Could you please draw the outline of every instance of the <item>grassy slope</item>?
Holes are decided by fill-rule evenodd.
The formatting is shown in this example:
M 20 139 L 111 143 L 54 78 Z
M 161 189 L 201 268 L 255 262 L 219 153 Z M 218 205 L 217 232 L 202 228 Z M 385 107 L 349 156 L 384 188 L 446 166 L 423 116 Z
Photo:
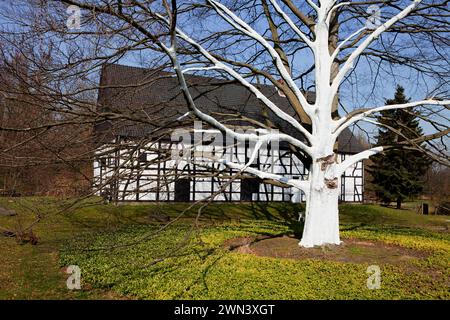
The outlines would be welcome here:
M 344 237 L 359 237 L 384 241 L 429 250 L 433 254 L 424 261 L 405 267 L 382 265 L 382 290 L 367 290 L 366 285 L 366 265 L 309 260 L 300 261 L 268 258 L 228 252 L 222 249 L 222 242 L 229 238 L 257 234 L 280 234 L 294 231 L 296 227 L 292 220 L 297 210 L 293 205 L 273 204 L 248 204 L 244 205 L 216 204 L 209 206 L 202 216 L 201 223 L 206 226 L 189 238 L 189 244 L 177 249 L 191 229 L 192 219 L 184 218 L 163 232 L 153 235 L 158 226 L 148 223 L 148 212 L 163 212 L 175 217 L 184 205 L 171 205 L 142 206 L 96 206 L 83 208 L 66 215 L 51 215 L 35 228 L 41 243 L 37 246 L 15 245 L 12 239 L 0 238 L 0 298 L 117 298 L 120 294 L 149 299 L 182 298 L 267 298 L 272 299 L 339 298 L 450 298 L 448 291 L 450 244 L 449 233 L 438 231 L 448 225 L 448 217 L 420 216 L 408 211 L 400 211 L 375 206 L 341 205 L 341 226 Z M 79 264 L 85 284 L 95 287 L 72 293 L 64 288 L 66 275 L 60 270 L 60 265 Z M 16 218 L 0 217 L 0 225 L 12 224 Z M 2 200 L 4 206 L 14 207 L 23 212 L 22 206 Z M 53 208 L 51 203 L 38 203 L 47 212 L 52 212 Z M 155 264 L 150 264 L 156 259 L 166 258 L 168 252 L 175 256 Z M 111 249 L 112 245 L 125 245 L 137 240 L 139 244 Z

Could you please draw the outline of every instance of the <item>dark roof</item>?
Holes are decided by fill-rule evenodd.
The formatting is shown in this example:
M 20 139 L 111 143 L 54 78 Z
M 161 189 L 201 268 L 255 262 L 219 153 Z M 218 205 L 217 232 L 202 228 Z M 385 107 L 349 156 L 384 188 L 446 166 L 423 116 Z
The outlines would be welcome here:
M 187 112 L 188 108 L 181 92 L 177 79 L 174 74 L 153 69 L 149 69 L 113 64 L 108 64 L 102 67 L 98 102 L 99 110 L 128 115 L 132 120 L 115 121 L 114 128 L 114 134 L 129 137 L 145 137 L 157 127 L 170 122 Z M 301 139 L 301 135 L 288 123 L 280 119 L 271 111 L 265 107 L 242 85 L 227 80 L 190 75 L 185 75 L 193 97 L 198 108 L 231 125 L 246 126 L 255 126 L 254 123 L 236 119 L 234 115 L 239 114 L 265 124 L 268 119 L 281 131 Z M 274 86 L 266 85 L 258 85 L 261 91 L 275 104 L 293 117 L 298 118 L 294 110 L 285 97 L 280 96 Z M 345 130 L 339 137 L 339 152 L 355 153 L 362 150 L 362 146 L 349 130 Z M 98 132 L 111 127 L 112 121 L 95 126 Z M 306 96 L 309 101 L 314 102 L 316 94 L 308 92 Z M 145 121 L 151 117 L 150 121 Z

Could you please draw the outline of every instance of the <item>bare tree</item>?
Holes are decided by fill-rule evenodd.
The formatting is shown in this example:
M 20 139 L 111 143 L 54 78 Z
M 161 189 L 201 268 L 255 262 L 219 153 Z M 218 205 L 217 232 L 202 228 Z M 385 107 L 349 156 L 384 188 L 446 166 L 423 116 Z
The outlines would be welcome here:
M 266 180 L 300 189 L 306 194 L 306 220 L 301 245 L 307 247 L 316 245 L 340 243 L 338 211 L 339 181 L 343 172 L 353 164 L 385 150 L 391 146 L 369 148 L 338 163 L 335 151 L 339 135 L 345 129 L 363 122 L 379 126 L 372 116 L 384 110 L 421 107 L 423 120 L 429 123 L 430 133 L 422 137 L 402 142 L 401 146 L 422 150 L 438 161 L 448 164 L 447 140 L 449 132 L 448 114 L 448 1 L 428 0 L 366 1 L 309 0 L 298 4 L 288 0 L 234 1 L 168 1 L 122 0 L 100 1 L 63 0 L 37 2 L 26 7 L 32 19 L 21 19 L 14 29 L 3 34 L 5 42 L 17 47 L 17 39 L 30 33 L 39 34 L 44 45 L 58 47 L 55 53 L 60 60 L 51 66 L 40 66 L 51 70 L 54 79 L 62 78 L 70 82 L 82 74 L 90 81 L 96 67 L 106 62 L 116 61 L 126 55 L 140 52 L 145 65 L 175 72 L 180 84 L 180 89 L 190 110 L 186 117 L 194 116 L 239 141 L 252 141 L 256 146 L 253 155 L 246 164 L 234 163 L 218 157 L 215 161 Z M 269 110 L 303 138 L 281 131 L 276 134 L 261 125 L 258 135 L 237 132 L 214 116 L 199 108 L 186 81 L 188 73 L 211 75 L 243 86 L 263 104 L 262 111 Z M 284 142 L 310 159 L 309 180 L 302 181 L 250 167 L 262 144 L 275 140 Z M 154 121 L 135 114 L 101 113 L 79 95 L 87 90 L 71 90 L 48 86 L 45 93 L 71 109 L 58 109 L 84 119 L 131 119 L 138 122 Z M 399 77 L 408 77 L 416 81 L 422 99 L 404 104 L 366 107 L 367 101 L 376 103 L 384 100 L 377 95 L 386 83 Z M 291 112 L 284 111 L 259 89 L 258 82 L 272 84 L 285 96 L 292 108 Z M 73 19 L 82 18 L 82 28 L 66 29 L 66 6 L 81 10 Z M 306 97 L 306 90 L 314 90 L 316 98 L 312 104 Z M 346 97 L 354 94 L 358 105 L 349 107 Z M 427 149 L 419 145 L 427 140 Z

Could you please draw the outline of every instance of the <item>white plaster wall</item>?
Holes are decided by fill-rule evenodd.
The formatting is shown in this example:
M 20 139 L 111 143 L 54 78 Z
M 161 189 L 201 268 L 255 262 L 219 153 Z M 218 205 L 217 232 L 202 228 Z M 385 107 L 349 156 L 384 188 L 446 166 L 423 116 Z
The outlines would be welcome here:
M 289 177 L 303 179 L 304 168 L 302 162 L 293 154 L 291 158 L 282 154 L 283 157 L 268 155 L 268 149 L 261 149 L 260 156 L 260 165 L 269 172 L 287 175 Z M 208 146 L 197 146 L 196 151 L 200 155 L 202 164 L 211 165 L 219 169 L 225 169 L 224 165 L 213 164 L 209 157 L 215 152 L 229 160 L 244 163 L 251 155 L 252 150 L 248 147 L 247 158 L 245 154 L 245 147 L 241 145 L 231 148 L 214 147 Z M 344 201 L 352 201 L 355 189 L 355 181 L 357 185 L 362 184 L 362 162 L 358 162 L 354 166 L 347 169 L 344 175 L 348 177 L 357 176 L 356 180 L 346 178 L 342 196 Z M 152 176 L 144 177 L 144 175 L 159 175 L 157 168 L 149 168 L 141 171 L 142 175 L 139 190 L 139 200 L 156 201 L 156 192 L 152 192 L 150 188 L 156 188 L 156 181 L 152 181 Z M 289 188 L 282 194 L 280 187 L 268 185 L 260 185 L 260 193 L 259 197 L 261 201 L 271 201 L 271 190 L 277 193 L 273 195 L 273 201 L 289 201 Z M 211 195 L 211 177 L 196 178 L 195 187 L 197 191 L 205 191 L 205 193 L 196 193 L 195 200 L 204 199 Z M 184 169 L 187 175 L 187 166 L 192 168 L 193 163 L 182 159 L 177 161 L 173 160 L 166 161 L 166 170 L 175 175 L 174 169 L 178 168 L 179 172 Z M 173 200 L 175 187 L 173 182 L 160 190 L 159 201 Z M 233 190 L 231 201 L 240 201 L 240 181 L 236 180 L 226 189 L 228 200 L 230 200 L 229 192 Z M 130 181 L 125 199 L 136 200 L 137 185 L 135 181 Z M 130 161 L 127 151 L 120 151 L 121 157 L 119 162 L 127 167 L 138 164 L 137 160 Z M 100 181 L 100 161 L 94 161 L 94 185 Z M 147 161 L 156 160 L 157 154 L 148 152 L 147 148 L 155 148 L 154 143 L 139 151 L 147 153 Z M 305 201 L 305 195 L 290 189 L 293 194 L 292 202 Z M 114 169 L 102 167 L 102 181 L 112 176 Z M 127 179 L 130 169 L 122 169 L 120 175 Z M 180 148 L 177 144 L 162 144 L 162 147 Z M 103 152 L 112 148 L 104 145 L 97 153 Z M 225 195 L 218 195 L 215 200 L 225 201 Z M 123 191 L 125 184 L 123 180 L 119 185 L 119 192 Z M 339 160 L 343 161 L 347 155 L 339 154 Z M 356 186 L 356 190 L 361 194 L 363 190 L 361 186 Z M 219 184 L 214 182 L 214 191 L 219 190 Z M 268 199 L 265 193 L 266 189 L 270 195 Z M 253 194 L 253 199 L 257 200 L 257 195 Z M 191 194 L 193 189 L 193 182 L 191 182 Z M 192 193 L 190 197 L 194 201 Z M 232 153 L 237 150 L 237 154 Z M 155 166 L 157 164 L 149 164 Z

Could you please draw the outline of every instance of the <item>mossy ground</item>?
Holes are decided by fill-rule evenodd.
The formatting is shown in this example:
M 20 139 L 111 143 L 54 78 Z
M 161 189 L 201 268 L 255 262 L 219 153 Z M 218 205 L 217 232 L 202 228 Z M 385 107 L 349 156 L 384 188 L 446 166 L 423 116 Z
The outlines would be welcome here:
M 268 235 L 299 234 L 302 228 L 295 222 L 299 207 L 289 204 L 214 204 L 207 207 L 195 225 L 198 206 L 175 221 L 186 205 L 180 204 L 163 204 L 115 206 L 111 205 L 87 205 L 57 215 L 56 201 L 46 198 L 2 199 L 0 205 L 17 209 L 24 224 L 33 218 L 20 202 L 25 201 L 28 206 L 40 207 L 42 212 L 49 214 L 33 229 L 39 238 L 38 246 L 18 245 L 12 239 L 0 238 L 0 298 L 75 299 L 130 298 L 153 299 L 388 299 L 449 299 L 450 251 L 449 217 L 422 216 L 407 210 L 397 210 L 371 205 L 344 205 L 340 207 L 341 231 L 342 237 L 378 241 L 428 253 L 422 257 L 400 264 L 393 264 L 386 261 L 380 264 L 382 280 L 380 290 L 369 290 L 366 285 L 368 263 L 341 262 L 314 258 L 298 259 L 273 258 L 229 251 L 224 246 L 225 241 L 238 237 Z M 62 268 L 71 264 L 79 265 L 82 271 L 83 291 L 70 291 L 65 288 L 65 275 Z M 170 215 L 173 223 L 161 231 L 163 225 L 148 217 L 151 212 Z M 10 227 L 17 223 L 17 217 L 0 217 L 0 225 Z M 358 256 L 358 247 L 354 252 Z

